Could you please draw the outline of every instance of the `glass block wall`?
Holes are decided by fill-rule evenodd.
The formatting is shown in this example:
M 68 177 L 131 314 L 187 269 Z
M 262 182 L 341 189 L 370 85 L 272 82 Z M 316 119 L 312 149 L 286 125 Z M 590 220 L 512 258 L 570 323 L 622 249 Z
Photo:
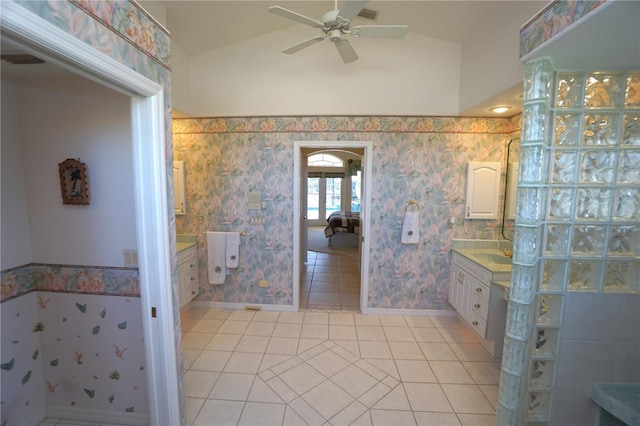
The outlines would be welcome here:
M 607 316 L 638 325 L 637 312 L 640 308 L 640 138 L 640 71 L 592 72 L 556 72 L 550 59 L 541 59 L 525 64 L 523 116 L 513 265 L 501 378 L 497 422 L 501 425 L 542 424 L 562 424 L 565 409 L 591 411 L 588 395 L 591 384 L 588 380 L 640 378 L 640 367 L 630 363 L 624 374 L 618 374 L 606 364 L 610 358 L 605 352 L 593 366 L 581 357 L 580 348 L 597 351 L 613 345 L 627 351 L 628 358 L 638 360 L 639 334 L 637 328 L 603 324 Z M 570 364 L 577 359 L 584 365 L 584 373 Z M 563 317 L 570 305 L 571 319 Z M 590 316 L 587 307 L 599 312 Z M 592 326 L 595 331 L 579 329 Z M 562 375 L 562 383 L 555 382 Z

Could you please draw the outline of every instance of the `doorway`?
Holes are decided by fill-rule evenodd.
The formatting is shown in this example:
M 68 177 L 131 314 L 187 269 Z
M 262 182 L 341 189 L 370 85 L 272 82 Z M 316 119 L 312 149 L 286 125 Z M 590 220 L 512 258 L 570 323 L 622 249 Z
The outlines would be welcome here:
M 307 185 L 309 177 L 309 171 L 307 165 L 307 155 L 310 150 L 321 151 L 337 151 L 342 150 L 347 152 L 357 150 L 362 152 L 361 180 L 358 187 L 359 193 L 356 200 L 360 214 L 359 222 L 360 230 L 358 241 L 358 259 L 344 259 L 343 264 L 352 263 L 359 260 L 359 267 L 357 271 L 349 270 L 349 274 L 357 273 L 359 277 L 358 281 L 360 286 L 358 305 L 361 312 L 366 311 L 367 292 L 368 288 L 369 214 L 372 160 L 372 142 L 347 142 L 343 141 L 329 142 L 296 141 L 294 145 L 294 235 L 293 307 L 296 312 L 300 309 L 301 283 L 301 275 L 305 268 L 305 262 L 313 260 L 314 262 L 339 264 L 339 259 L 330 259 L 332 253 L 320 253 L 313 255 L 314 259 L 307 259 L 308 233 L 308 210 Z M 351 186 L 340 182 L 340 208 L 348 211 L 353 203 L 350 194 Z M 327 224 L 326 219 L 321 221 L 325 227 Z M 332 179 L 340 176 L 328 176 Z
M 142 311 L 150 417 L 150 424 L 166 423 L 180 424 L 180 415 L 176 351 L 156 351 L 158 347 L 175 347 L 175 334 L 172 287 L 170 264 L 167 203 L 164 110 L 164 88 L 159 84 L 150 80 L 34 14 L 16 3 L 3 1 L 0 23 L 3 39 L 20 49 L 53 64 L 131 97 L 131 119 L 134 166 L 135 200 L 135 210 L 138 238 L 138 253 Z

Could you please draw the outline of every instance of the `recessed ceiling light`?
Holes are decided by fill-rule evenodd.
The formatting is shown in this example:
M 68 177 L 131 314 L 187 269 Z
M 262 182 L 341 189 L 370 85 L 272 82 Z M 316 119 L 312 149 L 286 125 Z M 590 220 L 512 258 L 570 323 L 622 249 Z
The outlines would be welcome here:
M 505 112 L 511 109 L 511 107 L 509 106 L 498 106 L 490 109 L 490 111 L 496 113 L 500 114 Z

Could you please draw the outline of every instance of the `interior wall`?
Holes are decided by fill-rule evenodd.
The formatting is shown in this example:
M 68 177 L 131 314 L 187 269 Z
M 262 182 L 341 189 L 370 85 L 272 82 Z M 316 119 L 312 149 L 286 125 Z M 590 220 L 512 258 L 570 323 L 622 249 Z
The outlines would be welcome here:
M 85 80 L 72 77 L 60 77 L 60 79 L 23 84 L 18 89 L 22 144 L 24 156 L 23 172 L 31 237 L 32 262 L 60 264 L 106 266 L 124 266 L 123 249 L 137 249 L 136 236 L 130 114 L 130 101 L 128 97 Z M 57 165 L 68 158 L 78 159 L 87 165 L 91 199 L 89 206 L 63 205 Z
M 545 1 L 501 1 L 494 2 L 486 7 L 492 7 L 492 13 L 502 22 L 499 26 L 486 24 L 462 45 L 461 56 L 460 81 L 459 91 L 460 95 L 459 103 L 461 112 L 473 107 L 517 85 L 522 83 L 523 67 L 519 59 L 519 30 L 522 25 L 541 10 L 549 2 Z
M 177 232 L 197 235 L 198 243 L 200 293 L 196 301 L 292 305 L 293 263 L 293 141 L 327 141 L 339 148 L 341 141 L 370 141 L 373 145 L 370 263 L 369 308 L 441 310 L 450 309 L 447 301 L 450 270 L 450 251 L 453 238 L 499 239 L 501 220 L 464 220 L 464 205 L 467 161 L 505 161 L 510 121 L 506 119 L 473 119 L 421 117 L 334 117 L 321 119 L 314 117 L 266 117 L 227 119 L 174 119 L 174 139 L 175 159 L 186 163 L 187 215 L 176 218 Z M 240 267 L 230 273 L 224 285 L 208 285 L 205 231 L 232 231 L 245 229 L 247 233 L 240 246 Z M 420 204 L 420 244 L 413 246 L 400 245 L 400 236 L 405 206 L 411 198 Z M 266 206 L 260 211 L 248 210 L 247 192 L 260 191 Z M 264 224 L 251 224 L 251 216 L 265 217 Z M 258 288 L 259 279 L 268 280 L 269 288 Z M 457 220 L 454 227 L 448 223 L 453 216 Z
M 3 79 L 1 84 L 2 90 L 0 89 L 2 118 L 1 133 L 0 137 L 2 154 L 1 159 L 1 200 L 0 227 L 2 231 L 0 265 L 0 271 L 26 264 L 31 262 L 30 232 L 26 197 L 25 182 L 23 178 L 23 159 L 19 120 L 19 106 L 20 98 L 16 95 L 17 89 L 13 82 Z
M 190 76 L 190 109 L 183 111 L 192 116 L 206 117 L 219 116 L 334 115 L 454 115 L 458 113 L 458 93 L 460 62 L 460 45 L 409 33 L 404 40 L 357 39 L 351 42 L 361 59 L 351 64 L 343 64 L 334 46 L 327 40 L 292 55 L 285 55 L 280 52 L 299 41 L 310 37 L 308 27 L 298 26 L 291 29 L 271 33 L 189 58 Z

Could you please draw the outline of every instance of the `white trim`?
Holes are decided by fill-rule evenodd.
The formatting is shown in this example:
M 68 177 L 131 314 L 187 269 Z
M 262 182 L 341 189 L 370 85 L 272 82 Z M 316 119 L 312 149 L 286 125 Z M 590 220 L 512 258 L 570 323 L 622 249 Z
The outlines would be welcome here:
M 27 426 L 38 425 L 43 421 L 46 419 L 47 409 L 46 407 L 41 407 L 26 420 L 22 423 L 23 426 Z
M 139 425 L 149 425 L 149 416 L 137 413 L 131 413 L 90 409 L 74 408 L 63 406 L 48 406 L 46 409 L 46 418 L 55 419 L 65 419 L 64 423 L 76 421 L 89 422 L 97 424 L 105 423 L 110 424 L 138 426 Z M 32 424 L 38 424 L 37 422 Z
M 293 312 L 294 310 L 292 305 L 284 305 L 262 304 L 242 303 L 222 302 L 200 301 L 195 300 L 188 304 L 182 309 L 188 309 L 189 306 L 200 308 L 215 308 L 229 310 L 243 310 L 247 308 L 258 308 L 264 311 Z
M 442 317 L 456 317 L 457 315 L 456 311 L 452 310 L 437 310 L 415 309 L 403 309 L 381 308 L 368 308 L 361 313 L 366 314 L 389 315 L 412 316 L 419 316 Z
M 12 0 L 0 1 L 0 24 L 3 39 L 53 64 L 105 86 L 132 97 L 132 142 L 134 154 L 134 176 L 143 327 L 145 346 L 147 382 L 149 393 L 150 424 L 180 424 L 179 394 L 177 381 L 172 289 L 169 250 L 168 209 L 166 194 L 166 170 L 164 123 L 164 94 L 162 86 L 98 51 L 29 11 Z M 158 318 L 151 318 L 150 307 L 156 307 Z
M 363 232 L 361 236 L 364 240 L 362 244 L 361 267 L 361 274 L 360 309 L 363 313 L 367 310 L 369 267 L 370 214 L 372 173 L 373 153 L 373 143 L 366 141 L 294 141 L 293 200 L 293 222 L 294 226 L 293 243 L 293 311 L 299 311 L 300 283 L 300 247 L 301 227 L 300 223 L 301 187 L 300 176 L 302 153 L 302 148 L 321 148 L 326 149 L 359 148 L 364 149 L 364 169 L 362 185 L 364 189 L 362 209 L 360 220 Z

